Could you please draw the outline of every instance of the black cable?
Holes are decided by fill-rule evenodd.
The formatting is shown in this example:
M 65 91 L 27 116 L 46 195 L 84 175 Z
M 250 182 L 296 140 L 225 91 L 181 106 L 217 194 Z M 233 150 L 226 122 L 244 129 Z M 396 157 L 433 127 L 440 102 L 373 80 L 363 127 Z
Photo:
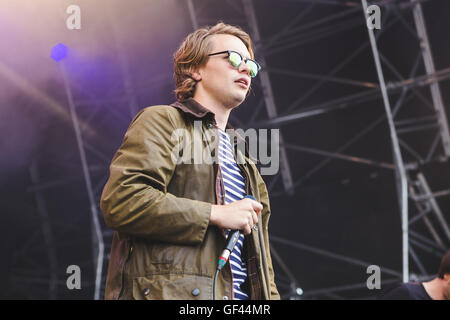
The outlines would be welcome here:
M 219 258 L 215 275 L 213 281 L 213 300 L 216 300 L 216 286 L 217 278 L 218 274 L 228 261 L 229 257 L 235 246 L 241 234 L 242 233 L 238 230 L 230 230 L 227 239 L 227 243 L 220 257 Z M 244 198 L 249 198 L 255 201 L 257 200 L 251 195 L 245 195 Z
M 217 268 L 213 281 L 213 300 L 216 300 L 216 285 L 217 277 L 219 273 L 220 269 L 218 268 Z

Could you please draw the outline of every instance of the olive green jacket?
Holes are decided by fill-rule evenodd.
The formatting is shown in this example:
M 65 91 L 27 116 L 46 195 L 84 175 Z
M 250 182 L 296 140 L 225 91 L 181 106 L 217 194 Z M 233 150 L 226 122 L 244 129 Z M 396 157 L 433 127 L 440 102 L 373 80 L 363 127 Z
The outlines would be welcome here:
M 181 130 L 200 140 L 205 151 L 217 146 L 218 139 L 212 138 L 218 133 L 213 114 L 192 98 L 172 104 L 148 107 L 139 112 L 128 128 L 122 144 L 112 160 L 110 167 L 110 176 L 102 193 L 100 206 L 106 223 L 114 232 L 107 274 L 105 299 L 213 299 L 213 281 L 218 259 L 226 242 L 223 230 L 209 224 L 212 204 L 224 204 L 224 188 L 218 163 L 185 163 L 178 161 L 188 145 L 194 141 L 173 134 Z M 258 228 L 246 237 L 243 258 L 247 263 L 250 299 L 280 299 L 276 286 L 269 247 L 268 226 L 270 211 L 268 193 L 264 182 L 247 152 L 243 155 L 235 138 L 234 145 L 235 156 L 245 163 L 239 165 L 245 179 L 247 194 L 252 194 L 263 206 L 258 223 Z M 233 299 L 233 281 L 229 262 L 218 275 L 216 293 L 216 299 Z

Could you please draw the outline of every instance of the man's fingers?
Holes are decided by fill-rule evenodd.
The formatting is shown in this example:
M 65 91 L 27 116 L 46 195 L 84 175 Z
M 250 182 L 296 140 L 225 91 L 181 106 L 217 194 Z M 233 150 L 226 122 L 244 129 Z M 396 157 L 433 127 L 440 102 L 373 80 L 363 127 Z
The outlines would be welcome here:
M 262 204 L 259 203 L 259 202 L 252 200 L 251 199 L 252 203 L 253 210 L 257 213 L 255 214 L 259 214 L 263 208 Z
M 255 226 L 258 222 L 258 220 L 257 213 L 254 211 L 252 211 L 252 217 L 253 223 Z
M 254 213 L 252 213 L 248 218 L 247 226 L 248 225 L 251 231 L 252 227 L 253 229 L 254 221 L 254 216 L 253 218 Z
M 245 235 L 249 235 L 251 232 L 251 228 L 249 224 L 247 224 L 244 229 L 244 231 L 243 229 Z

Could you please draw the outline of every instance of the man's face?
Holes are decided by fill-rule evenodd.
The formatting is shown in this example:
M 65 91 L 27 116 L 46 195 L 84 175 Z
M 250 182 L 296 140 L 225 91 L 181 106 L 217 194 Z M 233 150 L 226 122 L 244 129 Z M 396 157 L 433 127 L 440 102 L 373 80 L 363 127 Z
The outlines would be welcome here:
M 196 90 L 200 90 L 218 103 L 228 108 L 233 108 L 239 105 L 243 102 L 250 87 L 251 82 L 250 71 L 246 63 L 242 62 L 239 68 L 232 67 L 228 59 L 228 55 L 226 53 L 217 55 L 210 56 L 206 65 L 199 69 L 198 72 L 202 80 L 198 82 Z M 211 36 L 212 48 L 209 54 L 228 50 L 232 50 L 240 53 L 243 58 L 250 58 L 250 54 L 245 45 L 239 38 L 231 35 L 221 34 Z M 238 82 L 239 79 L 243 79 L 247 82 L 247 86 Z

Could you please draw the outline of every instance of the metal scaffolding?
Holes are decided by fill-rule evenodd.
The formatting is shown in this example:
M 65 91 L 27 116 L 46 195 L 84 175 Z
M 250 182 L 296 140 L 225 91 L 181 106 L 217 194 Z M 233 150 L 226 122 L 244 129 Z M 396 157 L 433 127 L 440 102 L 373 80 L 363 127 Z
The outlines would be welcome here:
M 394 15 L 394 19 L 400 19 L 410 33 L 413 29 L 402 16 L 413 13 L 417 34 L 413 34 L 420 45 L 416 62 L 412 67 L 410 79 L 404 79 L 387 57 L 382 54 L 377 46 L 377 39 L 391 24 L 392 20 L 384 19 L 382 30 L 376 32 L 368 28 L 369 37 L 380 83 L 376 85 L 353 81 L 354 84 L 372 88 L 361 93 L 323 103 L 317 106 L 303 108 L 302 111 L 282 116 L 262 122 L 260 125 L 276 126 L 348 107 L 353 104 L 378 98 L 381 92 L 386 110 L 386 115 L 375 121 L 374 126 L 387 117 L 391 134 L 395 166 L 384 163 L 383 167 L 395 170 L 402 224 L 402 253 L 403 269 L 401 274 L 403 282 L 428 279 L 434 274 L 427 271 L 421 261 L 421 256 L 414 249 L 420 249 L 441 257 L 450 242 L 448 224 L 436 201 L 436 196 L 448 196 L 448 190 L 433 192 L 429 189 L 424 174 L 419 168 L 434 161 L 448 162 L 448 124 L 438 82 L 447 78 L 449 69 L 435 71 L 420 1 L 411 0 L 410 3 L 398 1 L 372 2 L 383 7 L 385 16 Z M 418 115 L 411 119 L 399 120 L 395 118 L 399 110 L 406 102 L 407 93 L 412 94 L 421 99 L 425 107 L 430 107 L 430 103 L 422 94 L 415 90 L 419 86 L 430 87 L 433 112 L 428 115 Z M 369 131 L 372 125 L 335 152 L 331 152 L 291 145 L 287 147 L 304 152 L 324 155 L 328 158 L 307 174 L 308 177 L 319 170 L 332 158 L 355 162 L 381 166 L 379 162 L 368 159 L 363 159 L 341 154 L 345 149 Z M 406 141 L 405 133 L 423 131 L 431 129 L 438 130 L 434 140 L 430 142 L 430 148 L 426 156 L 417 151 L 413 140 Z M 366 287 L 364 283 L 355 285 L 320 289 L 306 292 L 304 297 L 313 297 L 321 294 L 333 298 L 341 298 L 337 296 L 330 296 L 329 293 Z M 321 255 L 328 255 L 323 250 L 312 248 L 277 237 L 272 236 L 271 240 L 314 252 Z M 409 229 L 409 226 L 421 220 L 422 220 L 431 234 L 432 239 Z M 382 64 L 399 79 L 385 83 Z M 420 58 L 422 57 L 427 74 L 415 76 Z M 412 200 L 418 212 L 414 217 L 409 218 L 408 199 Z M 434 224 L 440 226 L 444 241 L 428 217 L 431 211 L 437 216 Z M 410 256 L 420 271 L 420 275 L 410 275 Z M 400 91 L 400 96 L 392 110 L 389 102 L 392 93 Z M 333 78 L 334 72 L 321 78 L 321 83 L 327 81 L 344 82 L 340 79 Z M 362 0 L 362 8 L 365 18 L 367 18 L 367 2 Z M 294 76 L 313 78 L 311 75 L 299 74 Z M 437 152 L 439 141 L 442 146 L 442 152 Z M 401 273 L 395 272 L 390 274 L 398 277 Z M 383 272 L 389 274 L 389 270 L 382 268 Z M 296 186 L 302 183 L 303 179 L 295 183 Z M 405 165 L 403 158 L 410 159 Z M 395 282 L 394 278 L 385 283 Z M 335 259 L 340 257 L 330 256 Z
M 271 73 L 308 79 L 318 80 L 312 88 L 287 107 L 287 112 L 278 116 L 270 108 L 274 93 L 270 89 L 269 100 L 264 101 L 268 110 L 269 119 L 248 124 L 257 127 L 279 127 L 293 122 L 359 105 L 363 102 L 373 101 L 383 97 L 386 113 L 334 152 L 291 144 L 281 143 L 281 148 L 322 155 L 326 158 L 294 183 L 293 188 L 297 187 L 326 165 L 332 158 L 389 169 L 395 171 L 402 225 L 402 272 L 383 267 L 381 271 L 395 277 L 382 283 L 393 283 L 401 278 L 404 282 L 412 280 L 429 278 L 432 274 L 426 271 L 415 248 L 432 250 L 438 257 L 448 246 L 448 225 L 435 200 L 436 195 L 445 196 L 449 194 L 448 190 L 433 193 L 425 188 L 426 182 L 419 168 L 431 162 L 446 162 L 448 158 L 448 143 L 449 139 L 447 120 L 439 88 L 439 81 L 447 80 L 450 75 L 450 68 L 435 71 L 421 7 L 422 1 L 393 1 L 371 2 L 383 7 L 382 29 L 377 31 L 368 29 L 369 39 L 326 75 L 317 75 L 273 68 L 262 59 L 267 74 Z M 314 2 L 293 20 L 289 22 L 283 30 L 266 40 L 260 36 L 250 1 L 244 1 L 242 6 L 226 1 L 235 8 L 234 14 L 238 12 L 238 8 L 243 8 L 251 25 L 249 29 L 259 51 L 269 55 L 278 52 L 332 35 L 337 32 L 356 26 L 365 27 L 367 15 L 367 3 L 363 0 L 361 4 L 346 2 L 350 8 L 336 14 L 300 26 L 296 25 L 318 2 Z M 420 49 L 411 70 L 409 78 L 405 79 L 378 47 L 377 42 L 384 32 L 399 22 L 410 34 L 414 29 L 404 17 L 413 14 L 416 31 L 414 35 Z M 345 150 L 385 120 L 388 119 L 394 158 L 393 164 L 342 154 Z M 336 74 L 369 46 L 372 48 L 380 84 L 335 77 Z M 299 112 L 293 111 L 326 82 L 342 83 L 360 87 L 364 90 L 358 93 L 328 101 L 309 107 L 304 105 Z M 431 129 L 438 131 L 427 154 L 423 156 L 416 149 L 414 141 L 408 141 L 407 133 L 424 131 Z M 425 108 L 432 108 L 436 111 L 427 115 L 418 115 L 410 119 L 398 119 L 399 110 L 414 96 L 421 100 Z M 271 241 L 291 246 L 350 263 L 359 260 L 353 258 L 341 259 L 340 255 L 331 255 L 324 250 L 304 245 L 272 235 Z M 329 296 L 335 291 L 353 290 L 357 288 L 365 288 L 366 283 L 335 288 L 324 288 L 303 293 L 305 298 L 318 297 L 322 294 L 332 298 L 341 298 L 337 295 Z M 298 288 L 298 282 L 276 252 L 272 249 L 272 253 L 287 277 L 280 276 L 281 280 L 288 281 L 286 297 L 293 297 L 292 288 Z M 422 219 L 433 237 L 434 241 L 409 229 L 410 225 Z M 447 238 L 443 241 L 427 216 L 430 211 L 434 212 Z M 411 219 L 407 199 L 412 199 L 417 207 L 423 206 L 428 200 L 430 209 L 426 211 L 419 209 L 419 213 Z M 410 274 L 410 257 L 421 272 L 420 276 Z M 417 88 L 429 87 L 431 92 L 431 102 Z M 387 68 L 396 78 L 384 81 L 383 68 Z M 422 58 L 427 72 L 422 75 L 416 75 Z M 415 195 L 413 199 L 408 191 L 419 184 L 423 187 L 415 191 Z M 395 94 L 400 95 L 391 109 L 389 101 Z M 349 20 L 332 25 L 329 23 L 347 16 Z M 271 193 L 272 197 L 284 195 L 284 191 Z M 273 188 L 277 181 L 277 177 L 271 181 L 269 189 Z M 365 13 L 358 18 L 352 16 L 361 11 Z M 362 266 L 369 266 L 368 262 L 358 262 Z M 444 152 L 438 152 L 439 141 Z M 417 177 L 418 181 L 411 181 L 411 175 Z M 332 6 L 339 3 L 326 2 Z M 268 87 L 262 83 L 263 90 Z M 422 199 L 419 204 L 415 199 Z M 246 26 L 245 22 L 239 25 Z

